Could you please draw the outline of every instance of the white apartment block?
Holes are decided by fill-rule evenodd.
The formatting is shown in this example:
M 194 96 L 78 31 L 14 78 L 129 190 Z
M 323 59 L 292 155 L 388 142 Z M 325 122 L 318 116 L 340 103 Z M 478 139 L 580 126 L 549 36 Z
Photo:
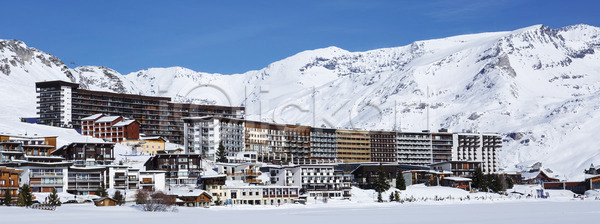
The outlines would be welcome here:
M 287 186 L 296 186 L 300 188 L 300 194 L 312 197 L 342 198 L 344 193 L 342 177 L 334 174 L 334 164 L 307 164 L 305 165 L 284 166 L 278 167 L 269 167 L 271 178 L 271 183 L 276 185 Z
M 421 166 L 426 166 L 433 162 L 432 145 L 432 138 L 430 133 L 424 132 L 413 132 L 415 133 L 407 132 L 397 132 L 396 135 L 397 155 L 398 163 L 403 164 Z
M 472 161 L 481 162 L 481 166 L 483 173 L 488 174 L 496 172 L 498 169 L 498 162 L 497 151 L 502 145 L 502 139 L 500 135 L 496 134 L 466 133 L 457 133 L 453 135 L 452 161 Z
M 237 153 L 245 150 L 244 131 L 244 120 L 206 116 L 204 117 L 193 117 L 183 118 L 184 124 L 184 148 L 191 153 L 201 154 L 205 154 L 209 159 L 214 160 L 216 159 L 216 153 L 221 141 L 227 153 L 227 156 L 233 157 L 237 155 Z

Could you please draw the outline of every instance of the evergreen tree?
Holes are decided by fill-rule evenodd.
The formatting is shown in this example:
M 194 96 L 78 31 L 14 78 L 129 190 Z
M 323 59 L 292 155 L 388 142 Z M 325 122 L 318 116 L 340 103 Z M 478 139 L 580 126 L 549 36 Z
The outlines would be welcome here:
M 390 202 L 395 201 L 394 193 L 392 192 L 389 196 L 389 200 Z
M 100 197 L 108 197 L 108 193 L 105 187 L 105 185 L 102 181 L 101 186 L 95 193 L 95 195 L 96 195 Z
M 31 190 L 29 186 L 30 185 L 24 184 L 23 186 L 19 188 L 19 192 L 17 204 L 19 206 L 23 206 L 28 207 L 32 205 L 33 203 Z
M 486 183 L 485 185 L 486 179 L 480 167 L 477 167 L 473 176 L 472 184 L 474 188 L 480 189 L 482 190 L 486 190 L 487 188 Z
M 9 206 L 10 206 L 11 200 L 12 200 L 11 197 L 10 190 L 6 189 L 8 190 L 5 190 L 4 199 L 3 198 L 4 202 L 4 205 Z
M 400 190 L 406 190 L 406 183 L 404 177 L 402 173 L 402 170 L 398 170 L 397 172 L 396 181 L 396 188 Z
M 396 202 L 400 202 L 400 198 L 399 193 L 398 191 L 395 191 L 394 196 L 394 198 Z
M 506 179 L 507 185 L 507 189 L 512 189 L 514 187 L 514 183 L 512 179 L 512 178 L 507 177 Z
M 384 171 L 382 164 L 380 163 L 379 169 L 377 172 L 377 179 L 375 185 L 375 189 L 378 194 L 378 202 L 383 202 L 382 196 L 381 193 L 387 191 L 390 187 L 390 185 L 388 181 L 388 178 Z
M 122 193 L 121 195 L 121 192 L 117 190 L 117 192 L 116 190 L 113 196 L 113 200 L 114 199 L 116 200 L 118 205 L 123 205 L 125 203 L 125 199 L 123 195 Z
M 49 205 L 57 206 L 61 206 L 61 203 L 58 196 L 57 192 L 58 191 L 54 188 L 52 192 L 46 199 L 47 200 Z
M 225 147 L 224 147 L 222 142 L 223 141 L 219 142 L 218 150 L 216 154 L 217 159 L 216 160 L 217 162 L 221 162 L 225 163 L 228 162 L 226 155 Z

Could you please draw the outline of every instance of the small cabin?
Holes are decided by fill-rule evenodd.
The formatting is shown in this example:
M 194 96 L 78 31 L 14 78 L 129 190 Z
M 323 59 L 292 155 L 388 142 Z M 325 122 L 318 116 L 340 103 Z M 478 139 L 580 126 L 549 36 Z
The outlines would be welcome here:
M 107 197 L 104 197 L 96 199 L 93 201 L 96 206 L 115 206 L 117 205 L 117 201 L 114 199 Z
M 178 195 L 176 196 L 177 198 L 176 203 L 178 206 L 197 207 L 204 207 L 209 206 L 212 200 L 212 196 L 206 192 L 204 190 L 203 192 L 197 195 L 187 194 L 182 195 Z

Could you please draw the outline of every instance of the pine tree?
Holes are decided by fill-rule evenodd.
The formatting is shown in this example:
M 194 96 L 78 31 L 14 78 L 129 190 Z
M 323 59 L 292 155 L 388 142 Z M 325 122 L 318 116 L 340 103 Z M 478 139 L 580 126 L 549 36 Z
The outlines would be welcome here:
M 387 176 L 384 171 L 382 164 L 380 163 L 379 169 L 377 172 L 377 179 L 375 185 L 375 190 L 377 191 L 378 195 L 378 202 L 383 202 L 382 196 L 381 194 L 389 189 L 390 187 Z
M 485 183 L 486 182 L 486 178 L 483 173 L 480 167 L 477 167 L 475 170 L 472 181 L 473 187 L 478 189 L 485 190 L 487 189 L 487 187 Z
M 506 179 L 507 185 L 507 189 L 512 189 L 514 187 L 514 183 L 512 179 L 513 178 L 507 177 Z
M 28 207 L 32 205 L 33 203 L 31 190 L 29 186 L 30 185 L 24 184 L 23 186 L 19 188 L 19 192 L 17 204 L 19 206 L 23 206 Z
M 8 190 L 5 190 L 4 199 L 3 198 L 4 202 L 4 205 L 9 206 L 10 206 L 12 198 L 11 200 L 11 197 L 10 190 L 6 189 Z
M 396 202 L 400 202 L 400 198 L 399 193 L 398 191 L 395 191 L 394 196 L 394 198 Z
M 217 153 L 217 157 L 216 161 L 219 162 L 225 163 L 228 162 L 226 155 L 225 147 L 223 145 L 222 140 L 219 144 Z
M 61 206 L 61 203 L 58 196 L 57 192 L 58 191 L 54 188 L 52 192 L 46 199 L 47 200 L 49 205 L 57 206 Z
M 389 196 L 389 200 L 390 202 L 395 201 L 394 195 L 393 191 Z
M 406 190 L 406 183 L 404 177 L 402 173 L 402 170 L 398 170 L 396 178 L 396 188 L 400 190 Z
M 105 187 L 105 185 L 102 181 L 101 186 L 95 193 L 95 195 L 96 195 L 100 197 L 108 197 L 108 193 Z
M 125 199 L 123 195 L 122 193 L 121 195 L 121 192 L 117 190 L 117 192 L 116 190 L 113 196 L 113 200 L 114 199 L 116 200 L 118 205 L 121 205 L 125 203 Z

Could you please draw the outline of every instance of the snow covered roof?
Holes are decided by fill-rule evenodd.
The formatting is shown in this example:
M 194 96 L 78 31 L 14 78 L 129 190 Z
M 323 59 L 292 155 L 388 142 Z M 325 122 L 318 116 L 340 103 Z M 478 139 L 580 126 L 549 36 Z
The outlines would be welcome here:
M 81 119 L 82 121 L 95 120 L 105 115 L 103 114 L 95 114 Z
M 97 122 L 111 122 L 116 120 L 121 116 L 105 116 L 101 118 L 97 120 L 95 121 Z
M 469 178 L 459 177 L 445 177 L 442 179 L 445 179 L 453 181 L 471 181 L 473 180 Z
M 113 125 L 113 126 L 118 127 L 122 126 L 126 126 L 136 121 L 134 120 L 125 120 L 121 121 Z
M 280 188 L 300 188 L 297 186 L 290 186 L 272 185 L 248 185 L 246 186 L 223 186 L 223 189 L 263 189 Z
M 198 189 L 182 188 L 174 187 L 170 189 L 172 190 L 168 190 L 167 189 L 166 194 L 170 195 L 185 196 L 198 196 L 204 193 L 206 193 L 206 191 Z

